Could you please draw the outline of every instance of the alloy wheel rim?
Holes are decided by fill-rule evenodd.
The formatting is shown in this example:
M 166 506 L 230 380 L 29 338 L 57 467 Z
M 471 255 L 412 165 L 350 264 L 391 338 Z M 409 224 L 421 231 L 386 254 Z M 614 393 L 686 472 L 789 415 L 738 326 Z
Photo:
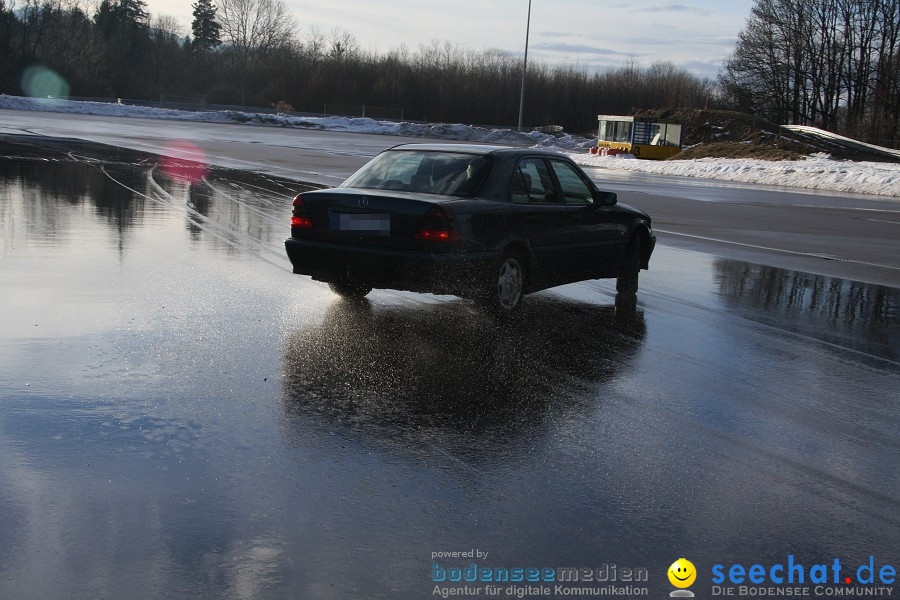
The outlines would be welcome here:
M 498 297 L 500 305 L 507 309 L 514 308 L 518 302 L 522 292 L 522 270 L 520 264 L 515 259 L 507 259 L 501 267 L 498 282 Z

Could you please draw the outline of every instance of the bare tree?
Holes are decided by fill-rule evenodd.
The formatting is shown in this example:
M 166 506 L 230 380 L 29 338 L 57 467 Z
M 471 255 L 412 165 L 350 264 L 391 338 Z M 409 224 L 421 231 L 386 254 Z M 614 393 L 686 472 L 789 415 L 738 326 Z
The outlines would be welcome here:
M 881 143 L 896 143 L 898 92 L 896 71 L 900 52 L 900 0 L 756 0 L 744 30 L 740 32 L 736 48 L 726 63 L 719 80 L 727 99 L 738 108 L 759 114 L 775 121 L 815 125 L 855 136 L 878 138 Z
M 335 61 L 340 61 L 348 59 L 354 56 L 358 51 L 358 45 L 356 39 L 353 34 L 347 31 L 336 28 L 330 33 L 328 57 Z
M 245 66 L 252 57 L 264 56 L 292 44 L 294 40 L 294 32 L 298 26 L 296 19 L 292 14 L 283 0 L 218 0 L 218 18 L 220 22 L 223 40 L 231 46 L 239 62 Z
M 878 21 L 882 26 L 878 33 L 879 37 L 878 45 L 880 52 L 875 67 L 875 78 L 871 100 L 871 116 L 869 127 L 871 141 L 881 144 L 895 143 L 900 137 L 900 0 L 882 0 L 880 3 Z
M 151 15 L 150 20 L 150 30 L 157 36 L 168 36 L 178 38 L 184 37 L 185 30 L 180 21 L 175 16 L 165 14 L 159 15 Z
M 326 37 L 316 25 L 309 25 L 307 32 L 303 36 L 302 45 L 303 55 L 307 58 L 315 62 L 324 56 L 326 45 Z

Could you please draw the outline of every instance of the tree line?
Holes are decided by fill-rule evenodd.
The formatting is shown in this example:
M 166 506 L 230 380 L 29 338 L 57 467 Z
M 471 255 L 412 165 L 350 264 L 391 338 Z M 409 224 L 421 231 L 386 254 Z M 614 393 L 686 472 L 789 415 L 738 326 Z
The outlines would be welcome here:
M 897 146 L 900 138 L 900 0 L 756 0 L 743 31 L 719 78 L 723 100 L 742 110 L 756 113 L 778 123 L 812 125 L 885 145 Z
M 55 95 L 153 100 L 179 98 L 189 102 L 289 108 L 302 112 L 321 113 L 326 105 L 363 105 L 401 109 L 404 119 L 506 126 L 517 122 L 522 58 L 499 50 L 472 51 L 444 41 L 412 49 L 402 46 L 381 52 L 362 49 L 351 33 L 339 30 L 324 33 L 313 26 L 302 28 L 282 0 L 195 0 L 190 32 L 169 16 L 150 16 L 143 0 L 101 0 L 89 10 L 82 2 L 98 0 L 0 0 L 0 91 L 11 94 L 47 95 L 45 88 L 30 89 L 29 67 L 40 65 L 59 75 L 61 86 Z M 734 50 L 715 83 L 666 62 L 643 67 L 634 62 L 598 73 L 575 65 L 552 65 L 530 62 L 526 87 L 525 125 L 561 125 L 569 132 L 585 133 L 596 129 L 596 114 L 628 114 L 652 108 L 734 108 L 780 123 L 809 124 L 889 146 L 900 142 L 900 0 L 756 0 Z
M 196 0 L 191 32 L 184 31 L 173 17 L 149 15 L 143 0 L 102 0 L 91 12 L 76 0 L 0 0 L 0 92 L 23 95 L 22 72 L 38 64 L 58 74 L 69 97 L 115 97 L 150 100 L 175 97 L 212 103 L 263 106 L 278 105 L 305 112 L 321 112 L 326 104 L 364 105 L 402 109 L 404 119 L 506 126 L 517 122 L 522 58 L 499 50 L 468 51 L 448 42 L 435 42 L 412 50 L 404 46 L 381 52 L 363 50 L 350 32 L 336 30 L 326 34 L 314 27 L 301 28 L 282 0 Z M 627 114 L 639 108 L 706 106 L 713 95 L 715 85 L 667 62 L 644 67 L 634 63 L 598 74 L 573 65 L 553 66 L 530 61 L 526 88 L 525 125 L 562 125 L 567 131 L 586 132 L 595 130 L 597 113 Z

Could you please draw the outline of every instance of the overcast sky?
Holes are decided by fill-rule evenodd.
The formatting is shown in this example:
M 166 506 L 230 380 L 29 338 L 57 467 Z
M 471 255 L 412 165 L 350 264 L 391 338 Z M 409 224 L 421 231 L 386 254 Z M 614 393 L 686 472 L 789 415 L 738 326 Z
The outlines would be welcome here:
M 693 0 L 680 3 L 609 0 L 532 0 L 531 31 L 528 57 L 554 64 L 572 64 L 595 68 L 617 67 L 632 57 L 644 67 L 656 61 L 670 61 L 699 75 L 714 77 L 733 47 L 749 13 L 753 0 Z M 494 48 L 520 54 L 524 49 L 528 0 L 340 0 L 333 2 L 306 0 L 285 0 L 299 21 L 301 35 L 313 24 L 326 34 L 336 28 L 351 32 L 364 49 L 385 50 L 405 44 L 410 50 L 439 41 L 448 41 L 463 48 L 479 50 Z M 148 0 L 150 13 L 175 15 L 190 32 L 191 0 Z

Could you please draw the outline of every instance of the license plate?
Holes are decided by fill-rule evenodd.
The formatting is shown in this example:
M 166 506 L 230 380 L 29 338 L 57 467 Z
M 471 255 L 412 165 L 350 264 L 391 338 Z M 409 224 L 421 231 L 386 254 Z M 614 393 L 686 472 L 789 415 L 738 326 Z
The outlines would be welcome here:
M 390 235 L 390 214 L 370 214 L 329 212 L 331 229 L 335 230 L 351 232 L 359 232 L 380 235 Z

